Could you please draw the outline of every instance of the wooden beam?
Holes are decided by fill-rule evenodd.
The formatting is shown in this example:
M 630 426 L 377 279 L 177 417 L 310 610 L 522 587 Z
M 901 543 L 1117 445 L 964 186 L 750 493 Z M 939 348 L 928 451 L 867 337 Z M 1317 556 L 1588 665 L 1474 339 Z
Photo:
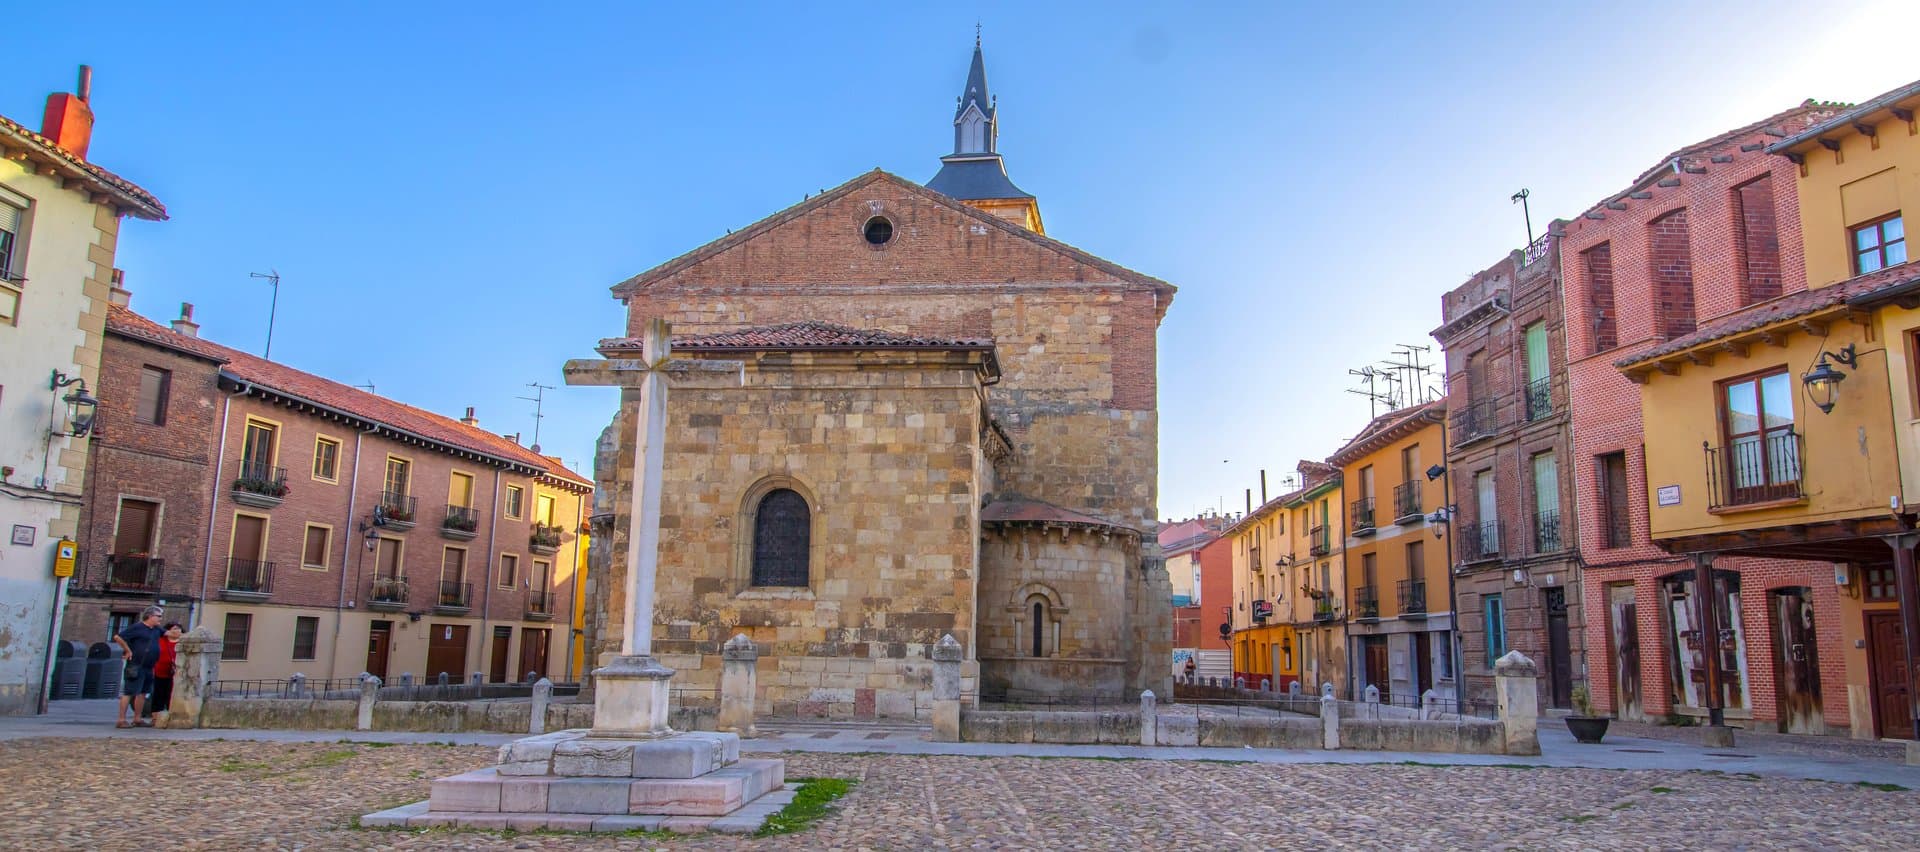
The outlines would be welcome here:
M 1733 340 L 1729 340 L 1719 343 L 1715 350 L 1730 354 L 1737 358 L 1745 358 L 1748 353 L 1748 345 L 1744 342 Z
M 1818 141 L 1821 146 L 1831 151 L 1839 152 L 1840 148 L 1840 140 L 1822 137 Z
M 1678 361 L 1663 359 L 1655 363 L 1655 367 L 1662 373 L 1670 376 L 1680 374 L 1680 365 Z
M 1816 320 L 1806 319 L 1799 322 L 1797 326 L 1809 334 L 1816 336 L 1825 336 L 1828 326 L 1825 322 Z
M 1685 357 L 1692 363 L 1699 366 L 1712 366 L 1714 359 L 1711 351 L 1703 350 L 1694 350 L 1685 353 Z
M 1864 136 L 1873 137 L 1877 135 L 1877 129 L 1871 124 L 1857 121 L 1852 123 L 1852 127 L 1860 134 Z
M 1787 346 L 1787 336 L 1784 331 L 1776 330 L 1770 330 L 1759 332 L 1758 338 L 1767 345 L 1783 348 Z

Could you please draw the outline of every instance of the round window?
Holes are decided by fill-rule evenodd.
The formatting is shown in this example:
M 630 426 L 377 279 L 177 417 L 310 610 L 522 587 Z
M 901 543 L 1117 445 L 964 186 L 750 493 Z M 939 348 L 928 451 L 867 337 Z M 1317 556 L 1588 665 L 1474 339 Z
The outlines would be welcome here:
M 863 228 L 863 234 L 866 241 L 875 246 L 884 245 L 892 239 L 894 231 L 893 224 L 886 218 L 882 216 L 875 216 L 867 221 Z

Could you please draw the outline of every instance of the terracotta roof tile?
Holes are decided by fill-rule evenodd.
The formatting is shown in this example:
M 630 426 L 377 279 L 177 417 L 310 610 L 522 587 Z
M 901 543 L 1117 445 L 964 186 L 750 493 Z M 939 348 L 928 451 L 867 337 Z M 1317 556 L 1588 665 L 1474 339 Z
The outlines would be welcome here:
M 1027 498 L 1009 497 L 997 499 L 982 508 L 980 516 L 981 523 L 1051 523 L 1102 527 L 1131 532 L 1137 532 L 1131 528 L 1045 502 Z
M 861 329 L 815 321 L 804 321 L 692 336 L 675 336 L 673 343 L 674 348 L 696 350 L 723 349 L 795 349 L 814 348 L 837 349 L 901 348 L 991 348 L 991 341 L 977 338 L 941 338 L 909 335 L 881 330 Z M 622 338 L 602 342 L 602 348 L 631 349 L 640 347 L 637 338 Z
M 70 170 L 80 172 L 119 194 L 123 203 L 134 210 L 135 215 L 154 220 L 166 220 L 168 216 L 164 205 L 148 191 L 108 170 L 76 156 L 48 138 L 0 115 L 0 134 L 12 136 L 39 149 L 42 154 L 55 159 Z
M 572 471 L 553 459 L 497 434 L 449 418 L 199 338 L 184 335 L 164 327 L 122 306 L 110 306 L 107 326 L 110 331 L 123 336 L 193 353 L 223 363 L 222 372 L 234 378 L 458 449 L 506 459 L 582 485 L 592 486 L 593 480 Z
M 1617 368 L 1627 368 L 1724 338 L 1811 314 L 1856 298 L 1870 296 L 1877 292 L 1920 280 L 1920 262 L 1910 262 L 1893 266 L 1829 286 L 1787 294 L 1722 316 L 1702 324 L 1692 333 L 1615 362 Z

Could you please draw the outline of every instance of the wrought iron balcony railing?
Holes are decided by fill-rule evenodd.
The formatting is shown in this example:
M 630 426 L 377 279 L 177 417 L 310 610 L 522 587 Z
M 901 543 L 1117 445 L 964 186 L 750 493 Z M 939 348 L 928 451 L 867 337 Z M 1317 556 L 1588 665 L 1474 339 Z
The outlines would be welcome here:
M 537 523 L 533 525 L 529 541 L 530 547 L 536 551 L 548 554 L 554 553 L 562 543 L 562 528 L 556 525 L 552 526 Z
M 270 502 L 266 505 L 276 505 L 290 490 L 286 482 L 287 476 L 285 468 L 249 460 L 242 463 L 232 484 L 233 491 L 237 494 L 263 498 Z
M 1805 498 L 1802 437 L 1790 427 L 1764 435 L 1752 435 L 1735 438 L 1729 446 L 1715 447 L 1702 443 L 1707 463 L 1710 494 L 1709 509 L 1715 509 Z
M 160 592 L 164 581 L 165 559 L 141 555 L 111 555 L 106 558 L 106 576 L 101 590 L 113 593 L 151 594 Z
M 440 581 L 439 586 L 439 593 L 436 603 L 436 607 L 448 609 L 469 609 L 471 604 L 471 583 L 455 581 Z
M 372 581 L 368 599 L 370 608 L 391 611 L 405 608 L 409 602 L 410 589 L 406 579 L 391 577 L 375 577 Z
M 1458 534 L 1461 560 L 1468 563 L 1499 558 L 1501 554 L 1501 521 L 1491 520 L 1462 525 Z
M 1374 515 L 1374 498 L 1366 497 L 1352 502 L 1350 506 L 1349 525 L 1350 535 L 1360 535 L 1372 532 L 1376 527 Z
M 472 507 L 449 504 L 442 522 L 442 530 L 449 538 L 462 539 L 470 539 L 476 537 L 479 520 L 477 510 Z
M 550 618 L 553 614 L 552 608 L 553 604 L 552 593 L 543 589 L 537 589 L 527 592 L 525 599 L 524 613 L 527 618 L 534 619 Z
M 1422 580 L 1414 580 L 1410 579 L 1398 581 L 1397 587 L 1400 611 L 1403 615 L 1427 614 L 1426 583 Z
M 1395 523 L 1406 523 L 1423 515 L 1423 483 L 1418 481 L 1409 481 L 1396 486 L 1394 490 Z
M 1379 618 L 1379 605 L 1377 587 L 1372 585 L 1359 586 L 1355 591 L 1353 603 L 1354 615 L 1359 618 Z
M 1486 398 L 1471 401 L 1451 414 L 1451 438 L 1454 445 L 1462 445 L 1494 433 L 1498 428 L 1497 416 L 1498 408 L 1498 399 Z
M 1309 532 L 1310 545 L 1309 550 L 1311 556 L 1324 556 L 1329 554 L 1331 550 L 1330 543 L 1330 529 L 1325 526 L 1313 526 Z
M 392 524 L 410 525 L 415 523 L 416 515 L 416 498 L 401 492 L 383 491 L 378 508 L 385 520 Z
M 224 592 L 248 595 L 271 595 L 275 563 L 271 561 L 235 558 L 229 558 L 227 574 L 222 588 Z
M 1550 376 L 1534 380 L 1528 384 L 1525 391 L 1527 420 L 1531 422 L 1551 416 L 1553 412 L 1553 405 Z
M 1534 540 L 1534 553 L 1539 554 L 1553 553 L 1564 549 L 1561 531 L 1561 517 L 1558 510 L 1550 510 L 1535 513 L 1533 522 Z

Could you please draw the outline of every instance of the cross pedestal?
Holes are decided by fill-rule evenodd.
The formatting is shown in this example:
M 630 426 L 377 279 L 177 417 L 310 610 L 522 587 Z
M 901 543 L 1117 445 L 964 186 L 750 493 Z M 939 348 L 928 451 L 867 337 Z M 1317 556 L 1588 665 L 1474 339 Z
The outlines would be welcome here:
M 670 328 L 663 319 L 649 320 L 637 351 L 625 345 L 608 350 L 619 358 L 570 360 L 563 369 L 568 384 L 635 388 L 639 398 L 621 651 L 596 670 L 594 727 L 530 737 L 502 747 L 496 766 L 436 780 L 430 800 L 363 817 L 362 825 L 411 827 L 443 825 L 489 828 L 625 831 L 636 828 L 752 832 L 793 797 L 784 787 L 784 760 L 741 760 L 737 733 L 677 732 L 668 727 L 672 671 L 651 656 L 665 436 L 667 374 L 740 375 L 738 362 L 674 361 L 670 359 Z

